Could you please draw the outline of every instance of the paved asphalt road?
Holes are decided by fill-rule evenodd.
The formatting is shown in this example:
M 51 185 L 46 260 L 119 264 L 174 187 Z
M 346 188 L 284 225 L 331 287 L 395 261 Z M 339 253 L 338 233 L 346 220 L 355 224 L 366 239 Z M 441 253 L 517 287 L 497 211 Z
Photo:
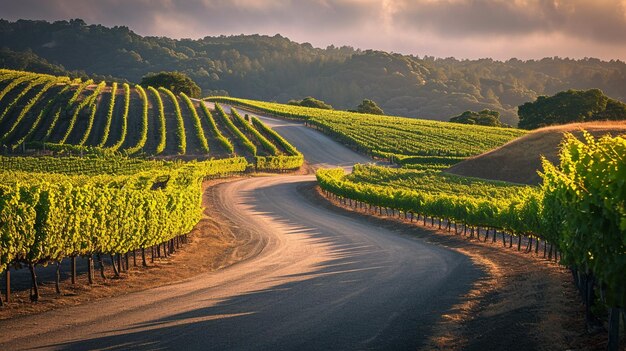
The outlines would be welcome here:
M 245 260 L 227 268 L 175 284 L 27 317 L 0 322 L 0 350 L 27 349 L 63 349 L 74 350 L 94 349 L 257 350 L 361 350 L 365 349 L 408 350 L 419 348 L 429 335 L 432 326 L 457 300 L 482 273 L 465 256 L 406 235 L 349 217 L 320 204 L 313 199 L 314 176 L 283 175 L 251 178 L 219 185 L 214 194 L 222 200 L 220 209 L 242 230 L 252 234 L 258 243 L 256 252 Z M 354 163 L 370 161 L 317 132 L 295 123 L 266 118 L 265 122 L 271 125 L 302 152 L 311 165 L 338 165 L 348 168 Z

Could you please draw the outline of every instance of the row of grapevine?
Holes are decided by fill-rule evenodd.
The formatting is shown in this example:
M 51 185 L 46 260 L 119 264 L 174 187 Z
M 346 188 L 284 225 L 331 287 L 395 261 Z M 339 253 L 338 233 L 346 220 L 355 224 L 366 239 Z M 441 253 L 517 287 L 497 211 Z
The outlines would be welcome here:
M 101 82 L 96 88 L 97 94 L 95 91 L 91 100 L 87 106 L 89 109 L 88 121 L 87 122 L 88 124 L 78 144 L 80 146 L 84 145 L 89 137 L 91 133 L 95 120 L 95 116 L 97 111 L 98 103 L 98 98 L 101 92 L 107 84 L 105 82 Z
M 94 82 L 90 79 L 86 81 L 79 84 L 77 88 L 64 107 L 59 107 L 56 112 L 53 116 L 51 123 L 43 139 L 43 142 L 47 142 L 55 129 L 61 115 L 61 114 L 71 110 L 74 104 L 84 89 L 89 85 Z
M 126 140 L 128 129 L 128 118 L 130 99 L 130 86 L 126 83 L 123 84 L 124 96 L 124 107 L 123 112 L 121 117 L 122 121 L 120 136 L 119 140 L 114 144 L 110 148 L 111 150 L 116 151 L 123 145 Z
M 142 100 L 142 114 L 141 123 L 140 136 L 138 141 L 136 145 L 124 151 L 128 154 L 133 154 L 138 152 L 144 147 L 147 140 L 148 132 L 148 109 L 149 107 L 147 95 L 144 89 L 141 86 L 137 85 L 135 87 Z
M 161 97 L 159 93 L 156 89 L 152 87 L 148 87 L 148 90 L 153 94 L 154 98 L 157 103 L 158 115 L 158 125 L 159 125 L 158 129 L 159 141 L 157 145 L 155 153 L 158 155 L 163 152 L 166 146 L 166 123 L 163 103 Z
M 13 144 L 12 149 L 14 150 L 16 149 L 26 142 L 28 138 L 30 138 L 39 126 L 44 116 L 46 116 L 49 112 L 60 100 L 66 91 L 69 90 L 70 85 L 66 85 L 59 91 L 57 96 L 49 100 L 45 107 L 37 114 L 37 116 L 27 132 L 18 140 Z
M 317 176 L 320 187 L 337 195 L 359 201 L 370 205 L 391 208 L 409 213 L 414 213 L 424 216 L 440 218 L 476 227 L 493 228 L 509 231 L 515 234 L 531 233 L 528 227 L 529 220 L 534 214 L 531 204 L 537 202 L 538 194 L 530 188 L 527 193 L 518 194 L 518 197 L 502 198 L 478 198 L 461 193 L 457 194 L 433 194 L 408 189 L 355 182 L 346 180 L 343 169 L 332 169 L 328 170 L 318 170 Z
M 29 83 L 14 97 L 12 101 L 4 106 L 4 110 L 0 114 L 0 122 L 4 120 L 7 115 L 12 109 L 20 100 L 24 96 L 29 92 L 35 87 L 49 82 L 54 79 L 47 76 L 43 76 L 29 81 Z
M 204 115 L 209 124 L 210 129 L 218 141 L 222 146 L 230 154 L 234 154 L 234 147 L 228 138 L 222 135 L 221 131 L 219 130 L 213 117 L 206 104 L 202 103 L 200 105 Z
M 25 82 L 33 80 L 33 76 L 29 74 L 23 74 L 25 75 L 21 75 L 13 80 L 6 86 L 4 88 L 0 93 L 0 101 L 4 99 L 5 96 L 15 88 L 21 84 Z
M 85 89 L 90 85 L 94 83 L 92 79 L 89 79 L 85 81 L 80 83 L 72 96 L 67 102 L 67 106 L 66 109 L 69 110 L 71 109 L 73 104 L 77 101 L 80 95 L 83 91 Z
M 273 156 L 278 155 L 279 152 L 275 145 L 273 144 L 266 138 L 260 133 L 256 129 L 256 128 L 247 121 L 238 113 L 236 109 L 232 109 L 232 115 L 235 120 L 239 126 L 243 128 L 248 134 L 253 136 L 256 138 L 269 154 Z
M 104 146 L 108 140 L 110 134 L 110 130 L 112 122 L 115 105 L 116 96 L 117 88 L 117 82 L 113 82 L 111 88 L 111 97 L 109 101 L 109 104 L 106 117 L 104 130 L 102 134 L 101 140 L 97 146 L 100 147 L 104 147 Z
M 154 169 L 127 176 L 122 175 L 86 177 L 15 172 L 4 172 L 0 186 L 0 218 L 4 219 L 0 231 L 0 272 L 12 263 L 28 264 L 32 270 L 35 265 L 81 255 L 124 253 L 153 246 L 189 232 L 200 218 L 202 189 L 200 182 L 207 177 L 242 172 L 248 167 L 244 158 L 230 159 L 183 164 L 176 168 Z M 164 188 L 153 190 L 153 183 L 164 177 L 169 180 Z M 34 285 L 36 301 L 38 286 Z
M 267 135 L 272 141 L 264 137 L 264 139 L 271 143 L 273 140 L 273 145 L 280 145 L 288 155 L 276 154 L 273 156 L 259 156 L 255 157 L 256 170 L 274 171 L 279 170 L 290 170 L 300 168 L 304 162 L 304 157 L 298 150 L 275 131 L 263 123 L 256 116 L 250 116 L 250 120 L 254 128 L 257 133 Z
M 284 171 L 298 169 L 303 165 L 304 161 L 303 155 L 277 155 L 275 156 L 255 156 L 255 167 L 257 171 Z
M 196 134 L 196 136 L 199 141 L 201 145 L 202 150 L 205 154 L 209 152 L 209 148 L 206 137 L 203 130 L 200 119 L 198 115 L 195 107 L 193 103 L 189 97 L 185 93 L 181 93 L 180 95 L 187 106 L 191 114 L 192 120 Z
M 609 350 L 619 350 L 620 317 L 626 306 L 626 135 L 615 137 L 605 136 L 597 140 L 588 133 L 584 133 L 584 143 L 571 135 L 566 135 L 560 154 L 560 166 L 555 166 L 545 159 L 543 163 L 543 196 L 541 204 L 540 221 L 543 225 L 541 233 L 562 250 L 562 263 L 572 268 L 576 283 L 584 299 L 588 317 L 593 306 L 598 305 L 597 300 L 602 304 L 609 307 Z
M 230 117 L 227 115 L 219 104 L 215 104 L 215 109 L 218 115 L 222 122 L 226 125 L 228 129 L 233 135 L 238 140 L 242 143 L 243 147 L 247 149 L 252 155 L 256 156 L 257 152 L 256 146 L 236 127 Z
M 179 161 L 147 160 L 136 158 L 120 157 L 74 157 L 70 156 L 64 157 L 41 156 L 41 157 L 0 156 L 0 168 L 4 171 L 14 171 L 34 173 L 48 173 L 63 174 L 75 176 L 82 175 L 93 176 L 106 174 L 111 175 L 134 174 L 143 171 L 159 169 L 179 168 L 183 163 Z
M 0 143 L 4 143 L 7 139 L 15 130 L 22 121 L 22 120 L 34 105 L 38 102 L 40 97 L 49 89 L 57 84 L 59 80 L 51 80 L 44 85 L 22 108 L 15 120 L 11 126 L 0 138 Z
M 79 115 L 82 110 L 86 107 L 96 103 L 97 98 L 102 90 L 106 84 L 105 82 L 100 82 L 96 87 L 92 93 L 87 97 L 77 104 L 72 115 L 68 126 L 63 137 L 59 141 L 60 144 L 65 144 L 67 140 L 73 131 Z
M 267 135 L 272 139 L 274 143 L 280 145 L 285 151 L 289 155 L 295 156 L 300 155 L 299 151 L 295 147 L 285 140 L 282 136 L 272 129 L 263 123 L 255 116 L 251 116 L 251 120 L 253 124 L 259 131 Z
M 181 155 L 186 153 L 186 134 L 184 124 L 184 122 L 180 108 L 177 97 L 173 94 L 170 90 L 160 86 L 159 90 L 167 95 L 170 99 L 174 107 L 175 111 L 175 115 L 177 122 L 177 129 L 176 134 L 179 142 L 178 145 L 178 151 Z

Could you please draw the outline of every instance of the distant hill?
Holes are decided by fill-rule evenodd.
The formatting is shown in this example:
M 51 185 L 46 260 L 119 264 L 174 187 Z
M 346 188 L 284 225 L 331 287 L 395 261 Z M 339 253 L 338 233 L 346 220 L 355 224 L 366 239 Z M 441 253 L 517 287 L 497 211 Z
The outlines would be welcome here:
M 388 114 L 444 120 L 468 110 L 477 111 L 488 109 L 500 112 L 504 123 L 517 126 L 516 109 L 520 104 L 535 100 L 538 95 L 551 95 L 563 90 L 598 88 L 612 98 L 626 102 L 626 64 L 621 61 L 602 61 L 594 58 L 579 60 L 553 58 L 525 61 L 514 59 L 503 62 L 486 59 L 475 60 L 441 59 L 395 54 L 378 51 L 362 51 L 347 47 L 315 48 L 307 43 L 296 43 L 279 35 L 273 36 L 250 35 L 207 37 L 198 40 L 140 36 L 126 27 L 109 28 L 99 25 L 88 25 L 81 20 L 49 22 L 22 20 L 14 22 L 0 20 L 0 46 L 18 52 L 29 51 L 54 65 L 59 65 L 70 71 L 83 70 L 87 73 L 117 77 L 137 83 L 148 72 L 179 70 L 187 74 L 203 89 L 205 95 L 229 95 L 268 101 L 285 102 L 310 96 L 320 99 L 339 109 L 353 108 L 364 99 L 373 99 Z
M 564 133 L 569 132 L 578 137 L 582 136 L 582 128 L 597 137 L 607 134 L 616 135 L 626 134 L 626 122 L 613 122 L 600 122 L 576 123 L 558 126 L 554 126 L 538 129 L 489 152 L 467 159 L 449 168 L 446 172 L 457 175 L 535 185 L 541 183 L 541 179 L 536 170 L 542 170 L 541 163 L 541 154 L 549 160 L 554 163 L 559 163 L 558 155 L 559 145 L 563 138 Z

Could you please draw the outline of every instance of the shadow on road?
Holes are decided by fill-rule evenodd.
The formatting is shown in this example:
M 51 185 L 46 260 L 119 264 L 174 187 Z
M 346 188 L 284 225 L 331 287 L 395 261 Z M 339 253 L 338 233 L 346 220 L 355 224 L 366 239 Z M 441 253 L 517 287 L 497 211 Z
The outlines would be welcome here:
M 115 319 L 101 322 L 113 326 L 107 334 L 73 342 L 45 345 L 50 348 L 73 350 L 104 348 L 108 350 L 134 349 L 237 350 L 382 349 L 416 349 L 429 337 L 433 326 L 459 299 L 483 273 L 464 256 L 443 248 L 424 245 L 423 241 L 407 235 L 397 235 L 384 228 L 361 222 L 340 213 L 329 214 L 338 221 L 319 221 L 332 210 L 319 205 L 313 197 L 312 182 L 279 184 L 258 188 L 243 194 L 245 200 L 255 211 L 288 228 L 287 235 L 308 243 L 311 248 L 325 247 L 324 258 L 304 272 L 268 275 L 264 282 L 266 287 L 219 297 L 200 291 L 184 291 L 187 298 L 195 297 L 193 305 L 188 310 L 127 327 L 115 329 Z M 267 201 L 269 195 L 296 191 L 298 196 L 285 197 L 286 201 Z M 161 301 L 163 308 L 167 308 L 168 301 Z M 393 244 L 383 246 L 381 240 Z M 277 266 L 277 272 L 285 269 Z

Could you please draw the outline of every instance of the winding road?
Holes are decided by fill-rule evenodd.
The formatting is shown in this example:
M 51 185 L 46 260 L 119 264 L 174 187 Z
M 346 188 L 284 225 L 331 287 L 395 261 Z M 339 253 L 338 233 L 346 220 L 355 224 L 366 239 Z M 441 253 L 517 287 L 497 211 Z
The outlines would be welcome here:
M 219 200 L 219 210 L 256 241 L 256 248 L 248 258 L 229 267 L 175 284 L 21 318 L 0 322 L 0 350 L 61 349 L 74 350 L 95 349 L 252 350 L 353 350 L 376 349 L 394 350 L 417 349 L 428 339 L 433 326 L 482 273 L 467 257 L 408 235 L 361 221 L 325 205 L 317 199 L 314 190 L 315 178 L 311 175 L 282 175 L 250 178 L 221 184 L 211 190 Z M 371 161 L 301 124 L 263 117 L 264 121 L 274 128 L 301 151 L 311 166 L 340 166 L 348 168 L 354 163 Z

